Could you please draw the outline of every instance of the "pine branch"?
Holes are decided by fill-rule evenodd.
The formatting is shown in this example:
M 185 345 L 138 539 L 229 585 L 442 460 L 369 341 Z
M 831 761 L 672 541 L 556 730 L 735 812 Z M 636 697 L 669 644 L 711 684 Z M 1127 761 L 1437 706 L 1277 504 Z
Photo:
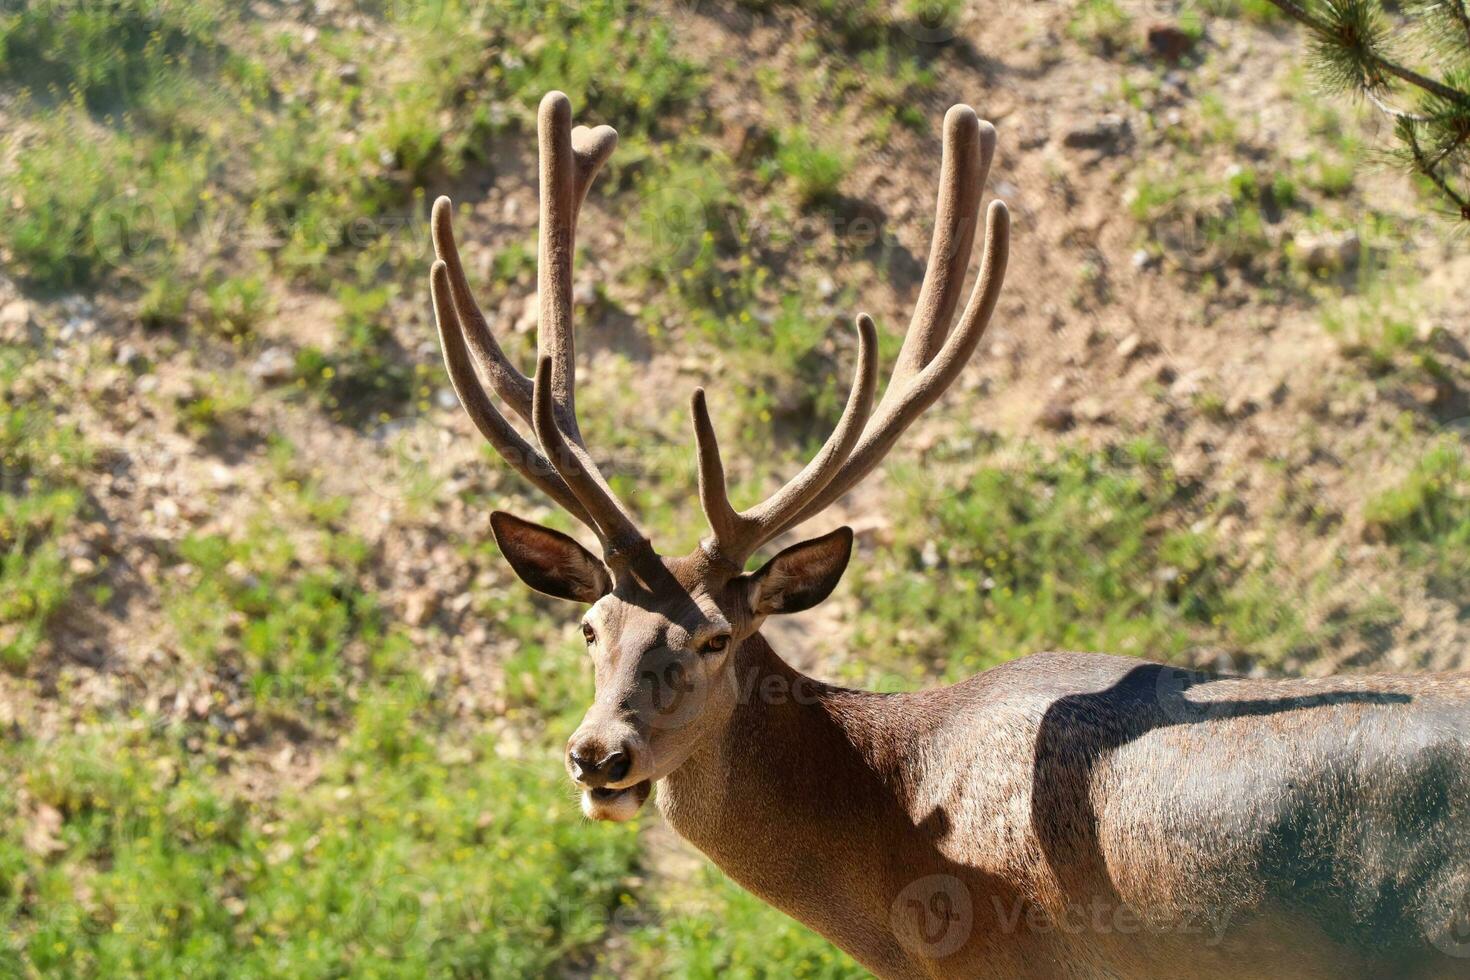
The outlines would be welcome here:
M 1467 44 L 1470 44 L 1470 11 L 1463 0 L 1446 0 L 1450 5 L 1452 13 L 1464 32 Z
M 1460 218 L 1470 221 L 1470 201 L 1455 191 L 1434 165 L 1425 156 L 1411 125 L 1406 124 L 1400 127 L 1402 136 L 1408 144 L 1417 169 L 1457 206 Z
M 1362 48 L 1356 52 L 1363 60 L 1382 72 L 1456 105 L 1470 109 L 1470 93 L 1464 93 L 1439 81 L 1385 58 L 1368 48 Z M 1320 41 L 1327 45 L 1341 45 L 1343 40 L 1331 25 L 1291 0 L 1268 0 L 1276 7 L 1317 34 Z M 1365 89 L 1381 82 L 1377 80 L 1365 78 L 1363 82 Z
M 1459 135 L 1442 149 L 1428 164 L 1431 168 L 1436 168 L 1453 152 L 1470 140 L 1470 130 Z

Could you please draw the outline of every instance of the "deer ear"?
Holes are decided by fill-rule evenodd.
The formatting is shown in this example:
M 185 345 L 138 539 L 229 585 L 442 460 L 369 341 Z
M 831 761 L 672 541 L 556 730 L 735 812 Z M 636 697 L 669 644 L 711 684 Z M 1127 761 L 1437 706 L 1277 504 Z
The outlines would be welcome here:
M 748 600 L 752 614 L 759 616 L 803 611 L 823 601 L 837 585 L 849 562 L 853 540 L 853 531 L 845 525 L 826 535 L 793 545 L 776 555 L 758 570 L 747 577 Z
M 605 565 L 574 539 L 563 533 L 519 518 L 506 512 L 496 511 L 491 514 L 492 529 L 498 546 L 519 578 L 533 589 L 551 596 L 591 604 L 612 590 L 612 582 Z

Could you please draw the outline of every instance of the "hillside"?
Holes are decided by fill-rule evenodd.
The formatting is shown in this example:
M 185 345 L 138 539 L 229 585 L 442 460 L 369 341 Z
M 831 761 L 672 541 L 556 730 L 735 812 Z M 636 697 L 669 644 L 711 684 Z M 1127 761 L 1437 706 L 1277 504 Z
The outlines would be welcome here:
M 1294 32 L 1257 0 L 1175 4 L 961 0 L 574 2 L 64 3 L 0 14 L 0 545 L 0 752 L 7 791 L 0 794 L 0 975 L 862 976 L 821 940 L 737 891 L 647 815 L 631 828 L 585 824 L 561 769 L 560 750 L 591 692 L 573 609 L 520 587 L 488 534 L 493 508 L 574 530 L 484 446 L 447 386 L 428 303 L 428 204 L 448 193 L 468 270 L 499 339 L 527 368 L 535 345 L 536 101 L 552 87 L 569 93 L 578 121 L 615 125 L 622 142 L 585 205 L 576 266 L 582 421 L 590 443 L 663 551 L 687 550 L 702 532 L 686 404 L 695 385 L 707 386 L 739 504 L 780 483 L 823 439 L 845 395 L 857 311 L 873 314 L 891 362 L 919 287 L 931 231 L 943 111 L 967 101 L 1000 132 L 987 192 L 1013 209 L 1011 269 L 993 327 L 964 375 L 866 485 L 804 531 L 853 524 L 858 556 L 831 603 L 770 631 L 777 649 L 820 676 L 887 690 L 943 682 L 1039 649 L 1099 649 L 1224 671 L 1297 674 L 1470 668 L 1470 255 L 1429 194 L 1379 161 L 1380 117 L 1312 93 Z

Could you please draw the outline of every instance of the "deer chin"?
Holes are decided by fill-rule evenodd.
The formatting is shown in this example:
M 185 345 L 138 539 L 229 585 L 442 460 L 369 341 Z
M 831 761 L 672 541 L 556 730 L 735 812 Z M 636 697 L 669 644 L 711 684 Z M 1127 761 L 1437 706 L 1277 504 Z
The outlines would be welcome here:
M 589 819 L 616 822 L 624 822 L 636 815 L 651 793 L 652 781 L 644 780 L 623 789 L 602 789 L 587 790 L 582 793 L 582 810 Z

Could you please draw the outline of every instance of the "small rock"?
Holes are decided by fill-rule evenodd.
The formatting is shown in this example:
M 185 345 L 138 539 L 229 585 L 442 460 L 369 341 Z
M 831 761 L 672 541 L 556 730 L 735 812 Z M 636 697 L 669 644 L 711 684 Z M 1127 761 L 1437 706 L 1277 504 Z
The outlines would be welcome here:
M 1146 343 L 1138 333 L 1132 333 L 1121 340 L 1118 344 L 1115 351 L 1118 356 L 1125 361 L 1130 360 L 1136 356 L 1146 353 Z
M 817 283 L 817 289 L 819 296 L 823 299 L 828 299 L 836 292 L 836 286 L 833 280 L 828 276 L 822 276 Z
M 1131 262 L 1133 268 L 1140 270 L 1152 268 L 1158 265 L 1160 257 L 1146 249 L 1141 248 L 1132 253 Z
M 261 383 L 269 385 L 286 383 L 296 375 L 296 359 L 288 349 L 273 346 L 262 352 L 249 369 L 250 376 Z
M 1131 126 L 1126 118 L 1117 114 L 1106 114 L 1095 119 L 1077 123 L 1067 129 L 1062 136 L 1062 145 L 1074 149 L 1090 149 L 1110 153 L 1120 152 L 1131 140 Z
M 25 340 L 26 331 L 31 321 L 31 306 L 25 299 L 16 298 L 0 306 L 0 342 L 19 343 Z
M 1349 230 L 1337 233 L 1329 232 L 1318 235 L 1302 235 L 1295 240 L 1296 250 L 1301 262 L 1311 271 L 1316 272 L 1344 270 L 1356 266 L 1361 253 L 1361 241 L 1356 231 Z
M 1170 394 L 1176 397 L 1192 397 L 1199 394 L 1203 389 L 1203 383 L 1210 377 L 1207 369 L 1200 368 L 1189 372 L 1175 379 L 1170 386 Z
M 142 365 L 143 359 L 141 354 L 136 347 L 129 343 L 123 343 L 119 347 L 115 356 L 115 363 L 119 366 L 130 369 Z
M 404 619 L 410 626 L 422 626 L 430 620 L 438 610 L 440 601 L 439 594 L 429 589 L 421 589 L 407 595 L 404 606 Z
M 1153 56 L 1171 64 L 1176 63 L 1193 48 L 1196 38 L 1173 22 L 1157 21 L 1147 25 L 1145 38 L 1148 50 Z
M 1227 417 L 1234 419 L 1242 418 L 1254 413 L 1258 406 L 1257 401 L 1245 392 L 1235 392 L 1224 402 L 1224 412 Z
M 34 854 L 43 857 L 66 850 L 66 844 L 61 840 L 63 821 L 62 812 L 51 806 L 43 803 L 38 805 L 31 819 L 22 833 L 22 841 L 27 850 Z
M 1434 408 L 1450 401 L 1453 395 L 1453 388 L 1445 382 L 1423 382 L 1411 384 L 1408 389 L 1413 400 L 1425 408 Z
M 1054 399 L 1046 404 L 1036 421 L 1043 428 L 1050 431 L 1059 432 L 1068 430 L 1075 424 L 1076 416 L 1073 406 L 1068 400 Z
M 435 402 L 438 407 L 443 410 L 452 410 L 458 406 L 458 399 L 454 391 L 448 387 L 439 387 L 435 393 Z
M 576 284 L 573 289 L 573 301 L 576 306 L 585 308 L 593 305 L 597 298 L 596 284 L 591 281 L 585 280 Z
M 1102 401 L 1095 397 L 1084 397 L 1077 402 L 1074 409 L 1075 416 L 1087 422 L 1095 424 L 1107 422 L 1111 416 L 1110 411 Z
M 336 74 L 339 81 L 345 84 L 355 86 L 360 84 L 361 78 L 360 70 L 358 65 L 354 63 L 348 63 L 339 67 Z

